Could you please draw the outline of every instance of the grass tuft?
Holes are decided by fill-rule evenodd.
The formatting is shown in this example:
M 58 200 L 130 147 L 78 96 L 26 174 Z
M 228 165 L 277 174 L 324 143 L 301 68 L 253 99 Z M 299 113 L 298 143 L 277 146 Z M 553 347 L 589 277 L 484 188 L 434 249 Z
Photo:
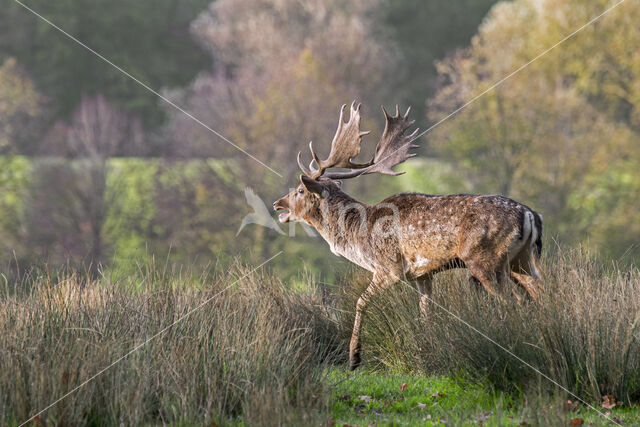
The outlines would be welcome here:
M 328 396 L 320 367 L 332 358 L 338 347 L 336 326 L 313 294 L 299 295 L 269 275 L 238 266 L 230 271 L 212 277 L 200 288 L 183 286 L 194 279 L 184 274 L 141 274 L 125 283 L 113 283 L 106 279 L 93 281 L 83 276 L 71 275 L 53 281 L 47 276 L 34 280 L 29 292 L 7 291 L 0 301 L 0 390 L 11 391 L 0 393 L 0 425 L 21 423 L 211 297 L 210 302 L 154 339 L 42 414 L 39 420 L 64 425 L 97 424 L 184 423 L 226 423 L 240 419 L 252 425 L 311 420 L 327 408 Z M 226 286 L 245 275 L 230 289 L 223 291 Z

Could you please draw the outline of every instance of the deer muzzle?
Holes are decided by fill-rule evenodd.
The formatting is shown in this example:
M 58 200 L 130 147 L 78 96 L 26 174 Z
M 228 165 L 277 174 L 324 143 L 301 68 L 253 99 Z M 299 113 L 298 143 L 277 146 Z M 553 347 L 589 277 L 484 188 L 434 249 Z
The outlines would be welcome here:
M 288 196 L 287 195 L 277 200 L 273 204 L 274 210 L 278 211 L 279 210 L 284 210 L 284 212 L 281 212 L 278 217 L 279 222 L 284 223 L 288 222 L 290 218 L 291 213 L 289 209 Z

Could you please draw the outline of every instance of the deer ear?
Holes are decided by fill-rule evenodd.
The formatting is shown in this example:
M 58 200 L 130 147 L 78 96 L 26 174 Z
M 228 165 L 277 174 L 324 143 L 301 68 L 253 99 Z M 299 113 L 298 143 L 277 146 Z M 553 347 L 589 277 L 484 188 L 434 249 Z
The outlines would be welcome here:
M 326 192 L 324 185 L 319 182 L 304 175 L 301 175 L 300 178 L 301 182 L 306 189 L 311 192 L 322 196 L 323 197 L 325 196 Z

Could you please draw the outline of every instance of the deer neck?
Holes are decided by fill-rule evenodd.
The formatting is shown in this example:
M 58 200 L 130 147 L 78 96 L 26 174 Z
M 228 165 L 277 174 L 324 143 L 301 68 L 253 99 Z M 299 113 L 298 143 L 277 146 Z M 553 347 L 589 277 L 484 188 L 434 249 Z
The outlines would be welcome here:
M 309 224 L 314 227 L 328 244 L 334 254 L 350 258 L 348 254 L 355 247 L 362 245 L 367 240 L 363 234 L 362 224 L 367 221 L 368 209 L 370 207 L 341 191 L 330 194 L 328 197 L 321 200 L 319 204 L 313 211 L 308 220 Z

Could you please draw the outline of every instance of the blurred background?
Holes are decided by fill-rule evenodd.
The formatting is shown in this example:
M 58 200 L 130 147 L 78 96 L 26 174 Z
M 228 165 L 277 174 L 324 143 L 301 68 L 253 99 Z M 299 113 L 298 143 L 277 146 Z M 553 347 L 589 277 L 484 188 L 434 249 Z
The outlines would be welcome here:
M 82 269 L 96 276 L 112 270 L 126 274 L 153 258 L 172 265 L 225 264 L 237 256 L 256 265 L 282 249 L 287 256 L 276 258 L 271 268 L 291 282 L 309 274 L 330 282 L 348 264 L 332 255 L 325 243 L 297 226 L 294 238 L 257 225 L 248 225 L 236 236 L 243 217 L 253 211 L 244 196 L 248 186 L 269 205 L 298 181 L 295 155 L 301 149 L 308 161 L 307 141 L 313 140 L 320 154 L 326 154 L 336 126 L 340 105 L 356 99 L 364 103 L 363 129 L 373 131 L 363 142 L 363 158 L 370 154 L 384 123 L 379 105 L 410 107 L 417 126 L 426 129 L 612 5 L 604 0 L 457 0 L 445 1 L 401 0 L 120 0 L 24 0 L 25 4 L 283 175 L 282 179 L 13 1 L 4 0 L 0 20 L 0 266 L 7 277 L 43 267 Z M 426 134 L 420 141 L 420 155 L 398 168 L 408 173 L 397 178 L 370 176 L 344 183 L 347 192 L 372 203 L 400 191 L 436 193 L 501 193 L 529 205 L 544 216 L 547 248 L 557 242 L 585 245 L 608 260 L 626 264 L 640 261 L 640 26 L 640 2 L 628 1 Z

